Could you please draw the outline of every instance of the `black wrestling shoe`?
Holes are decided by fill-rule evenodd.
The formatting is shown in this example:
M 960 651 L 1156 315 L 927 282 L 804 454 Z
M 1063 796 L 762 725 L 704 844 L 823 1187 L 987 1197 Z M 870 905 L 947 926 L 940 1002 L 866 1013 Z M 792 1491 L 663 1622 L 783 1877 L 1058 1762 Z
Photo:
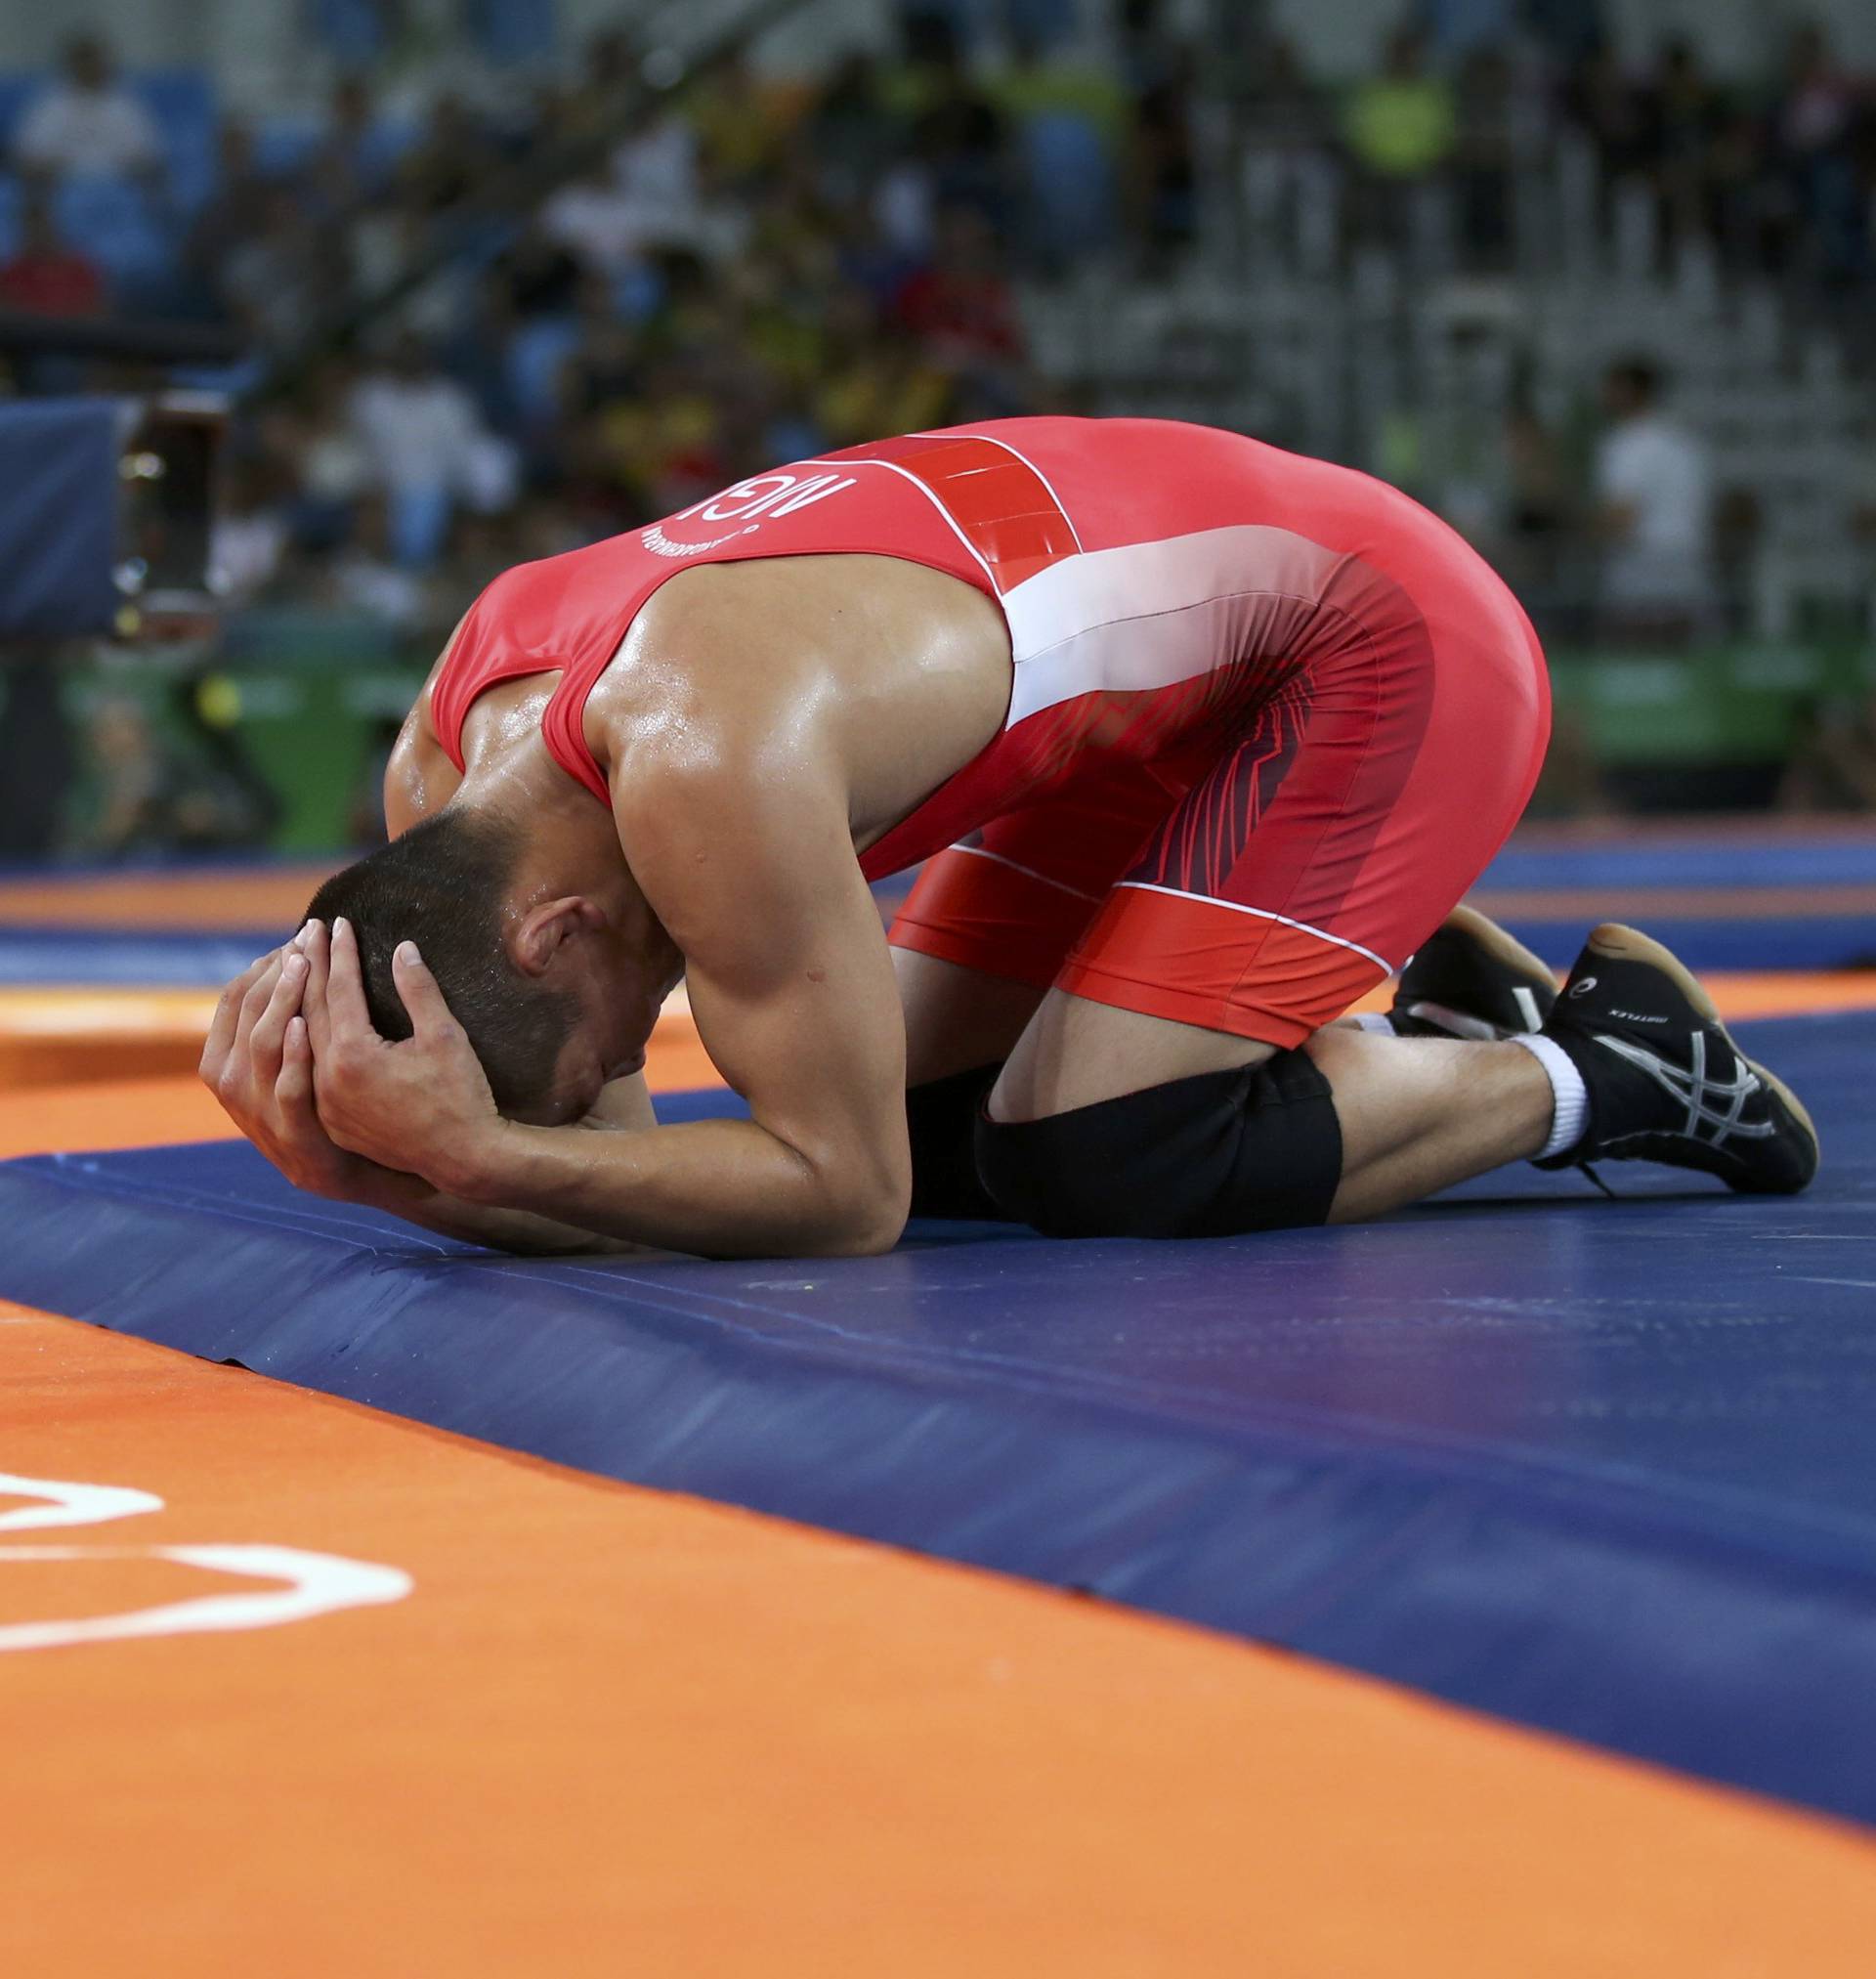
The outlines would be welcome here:
M 1536 1165 L 1559 1169 L 1599 1160 L 1646 1160 L 1716 1174 L 1737 1192 L 1793 1194 L 1808 1185 L 1818 1168 L 1817 1135 L 1805 1108 L 1782 1082 L 1739 1053 L 1703 987 L 1665 947 L 1634 929 L 1608 923 L 1593 930 L 1542 1033 L 1565 1051 L 1583 1078 L 1589 1095 L 1589 1128 L 1580 1144 Z
M 1540 1030 L 1556 1001 L 1556 981 L 1547 965 L 1478 911 L 1461 905 L 1409 961 L 1402 972 L 1388 1017 L 1396 1034 L 1489 1041 Z

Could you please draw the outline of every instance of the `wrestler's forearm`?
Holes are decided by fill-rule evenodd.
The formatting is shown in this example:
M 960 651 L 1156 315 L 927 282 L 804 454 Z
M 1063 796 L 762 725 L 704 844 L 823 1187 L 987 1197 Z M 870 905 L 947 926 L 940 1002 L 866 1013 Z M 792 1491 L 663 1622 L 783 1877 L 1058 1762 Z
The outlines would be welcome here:
M 872 1178 L 820 1166 L 753 1121 L 715 1119 L 614 1135 L 502 1122 L 473 1146 L 443 1156 L 430 1179 L 442 1192 L 470 1204 L 540 1218 L 632 1245 L 710 1256 L 843 1255 L 875 1253 L 890 1248 L 903 1225 L 904 1206 L 887 1199 Z
M 440 1234 L 488 1247 L 531 1256 L 622 1255 L 650 1248 L 538 1215 L 467 1201 L 441 1190 L 415 1176 L 396 1176 L 362 1192 L 359 1199 Z

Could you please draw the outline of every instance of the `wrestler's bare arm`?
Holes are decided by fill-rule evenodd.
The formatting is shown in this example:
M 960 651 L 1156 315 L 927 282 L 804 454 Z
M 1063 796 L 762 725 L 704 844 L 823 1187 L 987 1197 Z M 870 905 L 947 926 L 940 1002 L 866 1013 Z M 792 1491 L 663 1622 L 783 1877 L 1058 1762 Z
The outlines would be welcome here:
M 902 1230 L 911 1190 L 904 1112 L 904 1032 L 890 959 L 875 906 L 855 859 L 840 777 L 781 724 L 751 720 L 746 744 L 729 736 L 674 764 L 637 761 L 621 785 L 620 828 L 638 883 L 684 955 L 692 1011 L 713 1061 L 752 1109 L 749 1121 L 711 1120 L 613 1136 L 528 1126 L 488 1116 L 444 1137 L 449 1151 L 429 1180 L 468 1201 L 533 1212 L 626 1241 L 715 1255 L 871 1253 L 888 1248 Z

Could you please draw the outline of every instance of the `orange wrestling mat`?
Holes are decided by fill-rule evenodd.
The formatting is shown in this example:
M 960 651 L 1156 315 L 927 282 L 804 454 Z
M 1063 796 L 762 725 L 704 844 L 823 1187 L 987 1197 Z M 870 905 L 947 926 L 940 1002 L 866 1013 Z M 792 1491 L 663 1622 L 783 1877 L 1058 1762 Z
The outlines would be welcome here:
M 1876 1840 L 1483 1721 L 1381 1685 L 1119 1611 L 745 1515 L 571 1474 L 115 1335 L 0 1308 L 0 1398 L 12 1473 L 0 1501 L 0 1641 L 9 1695 L 7 1867 L 22 1895 L 0 1922 L 7 1970 L 44 1979 L 143 1975 L 619 1974 L 798 1975 L 1308 1975 L 1862 1974 L 1876 1921 Z M 79 1502 L 80 1524 L 7 1530 L 81 1484 L 160 1499 L 143 1512 Z M 176 1613 L 208 1597 L 247 1601 L 243 1625 L 197 1631 Z M 283 1612 L 282 1586 L 326 1604 L 302 1619 Z M 93 1639 L 37 1647 L 37 1637 L 88 1622 Z M 191 1549 L 272 1548 L 207 1565 Z
M 0 1970 L 44 1979 L 200 1975 L 707 1975 L 711 1977 L 1228 1975 L 1576 1979 L 1592 1974 L 1860 1976 L 1876 1927 L 1876 1837 L 1484 1719 L 1367 1679 L 1116 1609 L 718 1507 L 609 1484 L 69 1321 L 0 1306 L 0 1663 L 8 1688 L 6 1866 L 21 1894 L 0 1918 Z M 0 1153 L 190 1139 L 225 1129 L 209 1095 L 186 1078 L 0 1097 Z

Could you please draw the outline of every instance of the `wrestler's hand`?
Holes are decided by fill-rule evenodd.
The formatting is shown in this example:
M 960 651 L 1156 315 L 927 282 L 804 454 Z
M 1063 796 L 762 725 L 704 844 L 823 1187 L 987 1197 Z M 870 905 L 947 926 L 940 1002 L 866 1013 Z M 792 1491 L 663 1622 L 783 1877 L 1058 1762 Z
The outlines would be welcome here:
M 413 943 L 401 942 L 393 957 L 394 982 L 414 1028 L 409 1040 L 390 1043 L 374 1030 L 367 1009 L 356 936 L 346 920 L 335 920 L 328 941 L 317 926 L 309 930 L 306 1011 L 320 1121 L 339 1146 L 386 1167 L 418 1174 L 443 1190 L 454 1189 L 461 1170 L 503 1126 L 483 1068 Z
M 301 1004 L 308 975 L 307 958 L 290 944 L 260 958 L 225 990 L 219 1002 L 199 1065 L 200 1076 L 243 1134 L 297 1186 L 322 1196 L 361 1201 L 378 1201 L 390 1180 L 369 1163 L 334 1144 L 321 1126 L 314 1105 L 312 1060 Z

